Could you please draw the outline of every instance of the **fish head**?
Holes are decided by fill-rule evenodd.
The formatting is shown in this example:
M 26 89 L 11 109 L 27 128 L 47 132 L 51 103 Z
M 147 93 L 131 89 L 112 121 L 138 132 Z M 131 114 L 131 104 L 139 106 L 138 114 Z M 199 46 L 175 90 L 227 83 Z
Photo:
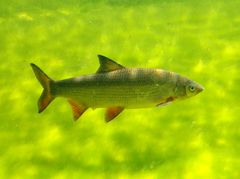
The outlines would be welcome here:
M 184 77 L 180 77 L 178 81 L 177 80 L 177 84 L 175 92 L 178 99 L 184 99 L 192 97 L 196 95 L 205 89 L 204 88 L 204 87 L 198 83 L 189 79 Z
M 196 95 L 205 89 L 204 88 L 202 85 L 201 85 L 193 81 L 189 80 L 189 81 L 185 86 L 186 95 L 187 97 L 191 97 Z

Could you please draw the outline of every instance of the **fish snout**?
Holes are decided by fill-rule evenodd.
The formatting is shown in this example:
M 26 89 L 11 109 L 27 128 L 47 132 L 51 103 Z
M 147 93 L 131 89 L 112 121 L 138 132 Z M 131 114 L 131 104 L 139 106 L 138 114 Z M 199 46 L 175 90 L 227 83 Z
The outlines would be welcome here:
M 198 85 L 197 88 L 198 93 L 199 93 L 205 89 L 202 85 Z

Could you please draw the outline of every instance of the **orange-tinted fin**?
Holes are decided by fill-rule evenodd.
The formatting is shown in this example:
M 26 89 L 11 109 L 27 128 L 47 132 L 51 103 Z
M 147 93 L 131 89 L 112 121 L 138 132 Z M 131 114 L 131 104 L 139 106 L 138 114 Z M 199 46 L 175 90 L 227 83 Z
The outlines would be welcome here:
M 109 107 L 111 108 L 107 108 L 107 110 L 105 114 L 105 121 L 108 122 L 112 120 L 120 114 L 124 109 L 123 107 Z
M 72 109 L 73 115 L 73 117 L 75 121 L 78 120 L 79 117 L 86 111 L 88 107 L 87 107 L 83 105 L 79 104 L 76 102 L 70 99 L 68 101 Z
M 156 107 L 160 107 L 165 106 L 172 103 L 176 98 L 171 96 L 169 97 L 164 101 L 156 105 Z
M 97 69 L 97 73 L 104 73 L 117 70 L 124 68 L 125 68 L 125 67 L 121 65 L 110 59 L 109 58 L 102 55 L 98 55 L 100 66 L 98 70 Z
M 48 90 L 43 90 L 43 91 L 38 101 L 38 107 L 39 111 L 37 112 L 41 113 L 44 109 L 48 108 L 47 107 L 51 102 L 54 98 L 54 97 L 50 95 L 47 91 Z
M 43 87 L 43 91 L 38 101 L 38 105 L 39 113 L 41 113 L 51 102 L 55 97 L 51 94 L 51 90 L 50 88 L 52 83 L 53 85 L 54 81 L 45 74 L 39 67 L 32 63 L 31 62 L 31 66 L 34 72 L 36 77 L 42 86 Z

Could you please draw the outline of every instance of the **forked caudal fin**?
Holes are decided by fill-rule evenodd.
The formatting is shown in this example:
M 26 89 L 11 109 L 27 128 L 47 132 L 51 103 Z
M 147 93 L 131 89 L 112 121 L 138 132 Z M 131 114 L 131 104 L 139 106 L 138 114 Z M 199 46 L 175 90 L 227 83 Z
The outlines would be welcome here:
M 39 113 L 41 113 L 51 102 L 51 101 L 56 97 L 52 96 L 51 92 L 50 87 L 53 82 L 53 80 L 48 77 L 39 67 L 32 63 L 30 64 L 34 72 L 36 77 L 42 86 L 43 87 L 43 91 L 38 101 L 38 105 Z

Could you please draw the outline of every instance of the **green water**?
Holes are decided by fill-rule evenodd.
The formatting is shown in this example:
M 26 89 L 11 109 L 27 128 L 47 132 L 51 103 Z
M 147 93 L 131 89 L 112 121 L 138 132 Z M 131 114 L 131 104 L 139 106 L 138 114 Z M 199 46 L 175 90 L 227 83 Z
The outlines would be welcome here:
M 120 0 L 104 0 L 38 1 L 32 0 L 10 1 L 0 0 L 0 7 L 0 171 L 0 178 L 139 178 L 171 178 L 198 179 L 223 178 L 229 179 L 240 178 L 240 111 L 240 77 L 239 73 L 240 65 L 240 1 L 236 0 L 223 1 L 211 0 L 205 0 L 198 2 L 187 0 L 171 0 L 167 1 L 155 0 L 134 1 Z M 65 99 L 57 99 L 41 114 L 37 114 L 37 101 L 42 90 L 29 65 L 30 62 L 37 63 L 52 79 L 61 79 L 95 72 L 98 67 L 97 53 L 111 57 L 124 66 L 131 67 L 161 68 L 177 72 L 198 82 L 205 87 L 205 91 L 190 99 L 161 108 L 126 110 L 116 119 L 108 124 L 104 122 L 104 109 L 88 110 L 78 122 L 73 122 L 71 110 Z

